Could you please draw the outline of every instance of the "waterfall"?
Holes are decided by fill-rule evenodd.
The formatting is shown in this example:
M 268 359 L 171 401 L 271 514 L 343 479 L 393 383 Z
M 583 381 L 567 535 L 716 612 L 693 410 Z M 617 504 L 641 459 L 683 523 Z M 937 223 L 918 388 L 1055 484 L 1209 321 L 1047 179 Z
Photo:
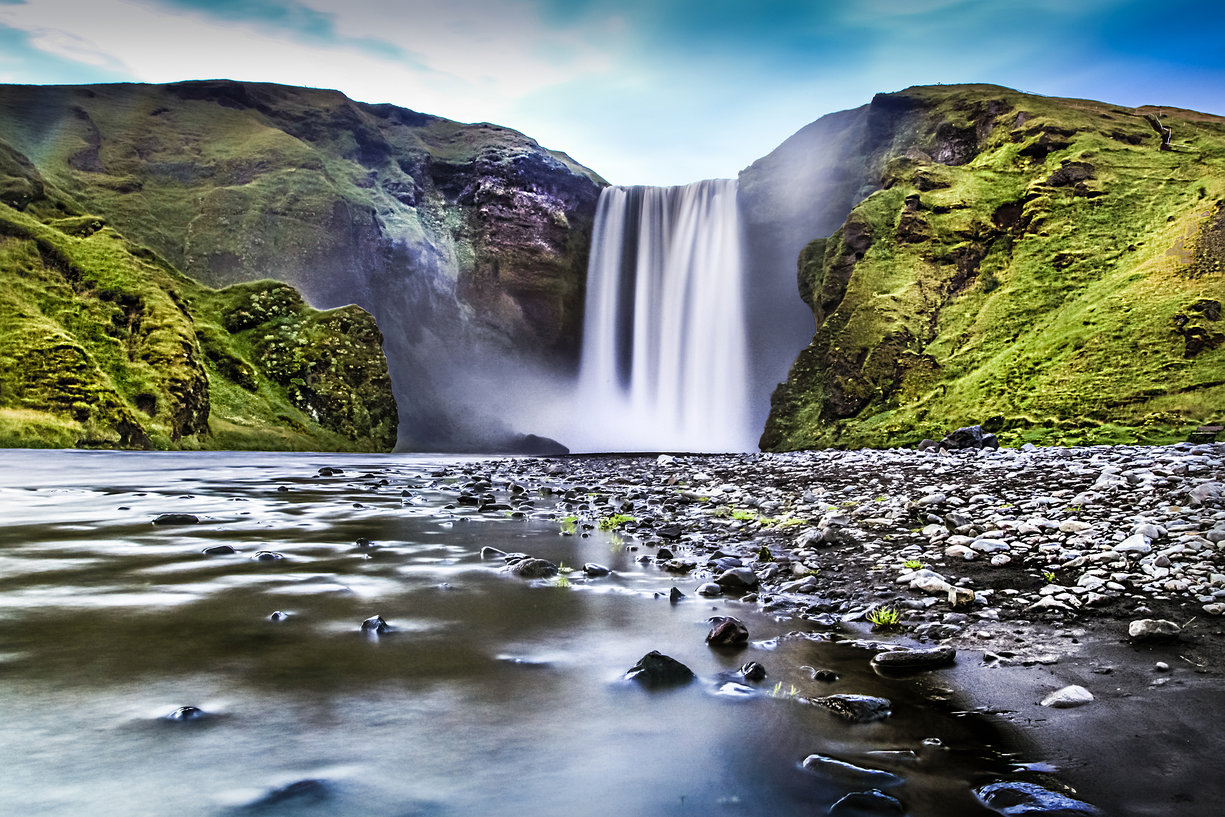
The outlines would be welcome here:
M 578 393 L 579 427 L 568 438 L 577 451 L 755 451 L 757 435 L 748 413 L 748 340 L 736 180 L 710 180 L 679 187 L 610 187 L 601 192 L 596 216 L 588 274 L 584 333 Z

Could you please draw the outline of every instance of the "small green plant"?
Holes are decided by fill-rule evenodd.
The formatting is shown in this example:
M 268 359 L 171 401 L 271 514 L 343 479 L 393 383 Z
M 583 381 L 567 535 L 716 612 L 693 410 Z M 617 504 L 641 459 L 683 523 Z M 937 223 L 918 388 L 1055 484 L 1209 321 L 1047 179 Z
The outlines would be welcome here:
M 558 574 L 554 581 L 554 586 L 561 588 L 569 588 L 571 584 L 569 576 L 574 570 L 563 563 L 565 562 L 559 562 L 558 567 Z
M 1056 574 L 1051 571 L 1045 571 L 1042 575 L 1043 579 L 1048 583 L 1052 584 L 1056 582 Z
M 901 617 L 900 613 L 896 608 L 888 606 L 884 606 L 875 608 L 867 613 L 866 618 L 873 626 L 873 630 L 881 630 L 894 629 L 900 626 Z
M 784 689 L 783 682 L 779 681 L 774 686 L 770 693 L 771 697 L 778 698 L 792 698 L 797 696 L 800 690 L 793 684 L 789 685 L 789 688 Z
M 564 535 L 574 535 L 577 531 L 577 526 L 578 520 L 576 516 L 571 515 L 565 517 L 560 520 L 561 532 Z
M 918 570 L 923 567 L 923 563 L 920 560 L 912 559 L 904 562 L 903 565 L 906 569 L 911 570 Z
M 636 521 L 632 515 L 624 514 L 616 514 L 606 517 L 602 517 L 597 524 L 598 529 L 602 531 L 611 531 L 616 530 L 627 524 Z

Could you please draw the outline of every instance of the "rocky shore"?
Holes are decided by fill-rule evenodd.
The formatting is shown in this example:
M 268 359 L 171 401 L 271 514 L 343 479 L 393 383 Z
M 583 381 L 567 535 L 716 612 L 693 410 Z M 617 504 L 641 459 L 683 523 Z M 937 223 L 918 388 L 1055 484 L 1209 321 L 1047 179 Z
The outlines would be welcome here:
M 675 575 L 679 594 L 732 597 L 772 614 L 902 647 L 939 647 L 956 649 L 955 666 L 926 673 L 921 682 L 942 685 L 969 710 L 991 714 L 1016 725 L 1023 743 L 1108 814 L 1215 814 L 1225 787 L 1207 765 L 1225 746 L 1211 721 L 1220 707 L 1221 669 L 1225 654 L 1225 445 L 1198 445 L 950 450 L 937 444 L 922 451 L 896 449 L 723 456 L 577 457 L 552 460 L 509 460 L 474 466 L 460 502 L 495 504 L 504 489 L 511 509 L 533 488 L 561 496 L 557 514 L 563 533 L 616 530 L 639 558 Z

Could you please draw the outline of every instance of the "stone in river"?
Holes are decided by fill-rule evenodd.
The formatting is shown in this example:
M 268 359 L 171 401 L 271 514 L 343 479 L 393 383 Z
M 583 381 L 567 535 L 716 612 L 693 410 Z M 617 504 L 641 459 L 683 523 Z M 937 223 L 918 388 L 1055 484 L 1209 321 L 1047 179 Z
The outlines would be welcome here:
M 521 578 L 534 579 L 548 578 L 558 574 L 559 570 L 557 566 L 547 560 L 529 557 L 508 564 L 502 571 Z
M 726 570 L 714 580 L 723 590 L 736 592 L 754 588 L 758 585 L 758 578 L 754 571 L 745 567 L 734 567 Z
M 250 558 L 257 561 L 275 561 L 284 559 L 283 554 L 273 551 L 259 551 Z
M 1071 708 L 1085 705 L 1094 701 L 1094 696 L 1087 689 L 1078 685 L 1069 685 L 1050 694 L 1041 701 L 1042 706 L 1054 708 Z
M 184 722 L 199 721 L 208 718 L 208 713 L 194 706 L 182 706 L 164 716 L 164 719 L 169 721 Z
M 278 610 L 269 615 L 269 620 L 274 622 L 278 622 L 286 620 L 289 618 L 289 613 L 282 611 Z
M 595 563 L 586 563 L 583 568 L 585 574 L 592 577 L 600 577 L 609 575 L 611 572 L 608 567 Z
M 202 550 L 203 555 L 226 555 L 236 553 L 236 549 L 229 545 L 217 545 L 208 547 Z
M 834 714 L 851 723 L 866 723 L 887 718 L 891 713 L 891 702 L 886 699 L 872 696 L 852 694 L 836 694 L 833 695 L 809 699 L 811 703 L 828 709 Z
M 1093 806 L 1060 793 L 1049 790 L 1033 783 L 1018 781 L 1002 781 L 977 788 L 974 793 L 988 807 L 1008 817 L 1097 817 L 1101 812 Z
M 671 588 L 669 595 L 669 601 L 674 604 L 684 598 L 684 593 L 675 586 Z
M 183 525 L 196 524 L 200 521 L 197 516 L 187 513 L 166 513 L 158 516 L 153 520 L 152 524 L 157 525 Z
M 675 541 L 680 539 L 682 535 L 682 530 L 680 526 L 675 524 L 665 524 L 656 529 L 656 534 L 662 538 Z
M 695 678 L 694 672 L 682 663 L 657 651 L 652 651 L 642 657 L 636 665 L 626 672 L 625 679 L 633 681 L 647 688 L 654 689 L 687 684 Z
M 1128 633 L 1131 640 L 1136 641 L 1171 641 L 1176 640 L 1180 637 L 1182 629 L 1176 622 L 1166 620 L 1142 619 L 1133 621 L 1129 624 Z
M 712 646 L 740 646 L 747 643 L 749 635 L 747 627 L 740 620 L 733 617 L 715 617 L 712 621 L 712 626 L 706 637 L 706 642 Z
M 833 817 L 866 817 L 870 815 L 900 815 L 905 813 L 905 807 L 899 800 L 886 794 L 878 789 L 873 789 L 849 793 L 832 805 L 827 813 Z
M 766 678 L 767 674 L 765 669 L 759 662 L 748 662 L 739 669 L 741 674 L 747 681 L 760 681 Z
M 375 615 L 363 621 L 360 628 L 364 632 L 370 632 L 380 635 L 388 632 L 392 629 L 380 615 Z
M 904 649 L 882 652 L 875 655 L 871 660 L 871 664 L 874 668 L 896 670 L 912 670 L 927 669 L 946 666 L 954 662 L 956 654 L 956 649 L 948 645 L 925 649 Z
M 804 769 L 818 773 L 823 777 L 835 780 L 846 784 L 857 785 L 869 784 L 879 786 L 888 786 L 897 785 L 903 782 L 902 778 L 887 771 L 861 766 L 821 754 L 812 754 L 805 758 L 801 765 Z
M 318 470 L 318 476 L 328 476 L 341 475 L 345 472 L 341 468 L 323 467 Z
M 304 779 L 273 788 L 257 799 L 248 804 L 243 811 L 259 812 L 291 802 L 295 803 L 316 802 L 329 798 L 330 792 L 325 781 L 317 779 Z
M 717 597 L 722 595 L 722 588 L 717 584 L 713 582 L 706 582 L 699 586 L 696 591 L 700 595 L 708 597 Z

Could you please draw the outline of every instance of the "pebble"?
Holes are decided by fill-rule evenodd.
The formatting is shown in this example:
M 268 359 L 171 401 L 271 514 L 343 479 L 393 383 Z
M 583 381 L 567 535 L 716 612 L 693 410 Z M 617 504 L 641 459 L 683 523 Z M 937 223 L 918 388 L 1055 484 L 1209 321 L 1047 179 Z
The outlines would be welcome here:
M 1050 694 L 1041 701 L 1041 706 L 1055 708 L 1072 708 L 1086 705 L 1094 700 L 1094 696 L 1084 687 L 1077 685 L 1069 685 Z

